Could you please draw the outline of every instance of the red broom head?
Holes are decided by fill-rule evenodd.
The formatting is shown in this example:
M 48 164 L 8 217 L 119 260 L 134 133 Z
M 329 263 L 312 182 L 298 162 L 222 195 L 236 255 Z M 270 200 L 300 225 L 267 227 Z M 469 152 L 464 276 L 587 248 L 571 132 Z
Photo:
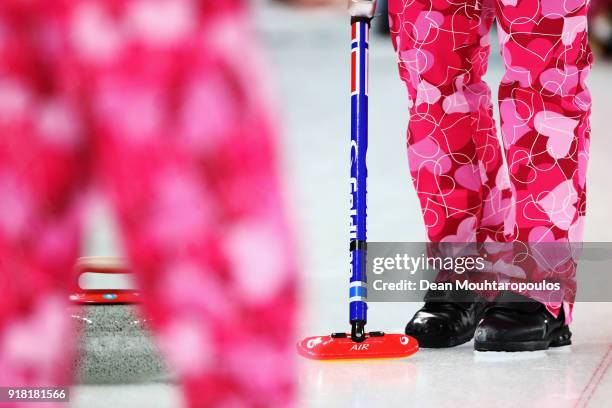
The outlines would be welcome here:
M 308 337 L 300 341 L 297 345 L 298 353 L 304 357 L 316 360 L 334 360 L 357 359 L 390 358 L 400 358 L 407 357 L 417 352 L 419 348 L 417 340 L 412 337 L 402 334 L 387 334 L 380 332 L 372 332 L 367 335 L 365 340 L 361 342 L 355 342 L 350 338 L 350 334 L 338 333 L 326 336 L 320 336 Z

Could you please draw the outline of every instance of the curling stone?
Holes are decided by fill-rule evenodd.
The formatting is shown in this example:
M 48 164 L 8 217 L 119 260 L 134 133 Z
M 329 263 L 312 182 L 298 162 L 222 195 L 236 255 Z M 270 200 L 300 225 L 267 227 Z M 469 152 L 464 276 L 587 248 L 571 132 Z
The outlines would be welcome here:
M 169 379 L 164 363 L 152 338 L 148 322 L 139 312 L 140 295 L 137 290 L 125 287 L 130 274 L 118 258 L 102 257 L 88 257 L 79 259 L 76 268 L 76 281 L 70 297 L 70 311 L 80 337 L 75 363 L 78 381 L 85 384 L 116 383 L 128 383 L 165 380 Z M 104 289 L 108 286 L 124 286 L 119 289 Z

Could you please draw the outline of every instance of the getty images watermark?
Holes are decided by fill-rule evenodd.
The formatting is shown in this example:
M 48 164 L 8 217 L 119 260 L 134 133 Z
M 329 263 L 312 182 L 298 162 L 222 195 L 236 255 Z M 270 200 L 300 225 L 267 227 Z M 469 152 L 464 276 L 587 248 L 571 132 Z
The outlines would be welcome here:
M 454 257 L 426 256 L 422 254 L 416 257 L 405 253 L 386 257 L 373 257 L 372 262 L 372 271 L 373 275 L 372 288 L 376 291 L 415 291 L 440 290 L 451 291 L 455 290 L 492 291 L 508 290 L 512 291 L 543 290 L 560 291 L 561 287 L 561 282 L 524 282 L 502 281 L 487 279 L 476 281 L 468 279 L 458 279 L 437 281 L 429 279 L 413 279 L 418 271 L 433 271 L 437 274 L 441 271 L 449 271 L 460 276 L 467 272 L 473 277 L 475 273 L 486 273 L 487 262 L 483 256 L 460 256 Z M 408 273 L 412 278 L 387 281 L 383 278 L 376 278 L 386 272 L 390 273 L 391 271 Z
M 369 302 L 421 302 L 427 293 L 430 299 L 433 292 L 445 293 L 439 299 L 461 301 L 466 291 L 485 293 L 490 296 L 503 291 L 512 291 L 545 301 L 612 301 L 612 243 L 526 243 L 520 242 L 502 243 L 406 243 L 369 242 L 366 269 L 368 280 L 367 288 Z

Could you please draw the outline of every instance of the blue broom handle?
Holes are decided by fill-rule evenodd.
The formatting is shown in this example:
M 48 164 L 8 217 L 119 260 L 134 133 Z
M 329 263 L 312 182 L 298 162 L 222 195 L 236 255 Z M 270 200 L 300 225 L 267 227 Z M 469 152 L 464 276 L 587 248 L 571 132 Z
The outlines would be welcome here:
M 370 17 L 353 17 L 351 21 L 352 30 L 351 59 L 351 157 L 350 184 L 350 277 L 349 298 L 350 320 L 352 328 L 351 338 L 355 341 L 361 341 L 365 339 L 364 328 L 367 321 L 366 256 L 367 252 L 366 243 L 366 218 L 367 206 L 366 199 L 367 177 L 366 156 L 368 144 L 368 46 L 370 22 Z

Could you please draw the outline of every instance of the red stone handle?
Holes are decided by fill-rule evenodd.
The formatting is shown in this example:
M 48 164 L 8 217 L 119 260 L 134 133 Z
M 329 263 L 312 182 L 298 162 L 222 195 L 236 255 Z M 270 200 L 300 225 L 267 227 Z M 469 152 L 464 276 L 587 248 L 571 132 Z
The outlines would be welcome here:
M 72 303 L 81 304 L 127 304 L 138 303 L 142 300 L 140 294 L 137 290 L 129 289 L 85 289 L 81 288 L 78 282 L 80 276 L 84 273 L 119 274 L 125 274 L 130 272 L 120 258 L 112 257 L 83 257 L 78 260 L 76 264 L 76 275 L 72 293 L 69 298 Z

